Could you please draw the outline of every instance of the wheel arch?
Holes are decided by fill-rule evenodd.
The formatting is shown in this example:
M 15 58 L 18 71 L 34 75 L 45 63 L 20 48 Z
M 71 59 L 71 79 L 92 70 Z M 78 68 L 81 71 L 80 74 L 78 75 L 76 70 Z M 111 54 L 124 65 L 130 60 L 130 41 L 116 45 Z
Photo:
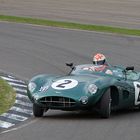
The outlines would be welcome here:
M 112 85 L 111 87 L 110 85 L 110 89 L 111 103 L 112 108 L 113 107 L 118 105 L 119 103 L 119 91 L 117 87 Z

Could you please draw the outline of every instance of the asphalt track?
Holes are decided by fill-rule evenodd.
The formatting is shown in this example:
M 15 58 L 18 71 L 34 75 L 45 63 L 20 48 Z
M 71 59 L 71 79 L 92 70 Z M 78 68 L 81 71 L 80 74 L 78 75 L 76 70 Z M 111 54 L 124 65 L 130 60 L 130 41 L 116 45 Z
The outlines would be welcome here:
M 117 26 L 140 29 L 140 1 L 138 0 L 0 0 L 0 14 L 14 15 L 19 16 L 25 16 L 41 18 L 45 18 L 55 20 L 84 23 L 92 24 Z
M 91 56 L 92 52 L 101 52 L 105 54 L 109 62 L 114 65 L 118 64 L 126 66 L 134 65 L 138 71 L 140 68 L 139 64 L 140 56 L 140 38 L 138 37 L 122 36 L 110 34 L 105 34 L 101 33 L 72 30 L 68 30 L 56 28 L 35 26 L 29 25 L 15 24 L 0 22 L 0 68 L 4 71 L 12 73 L 21 77 L 24 79 L 28 79 L 37 74 L 42 73 L 51 73 L 66 74 L 69 70 L 65 66 L 65 62 L 73 62 L 76 64 L 91 63 Z M 45 139 L 53 140 L 98 140 L 102 140 L 106 139 L 111 140 L 139 140 L 140 136 L 139 130 L 140 126 L 140 113 L 136 110 L 130 111 L 124 110 L 126 111 L 113 112 L 110 119 L 101 119 L 96 113 L 86 112 L 73 112 L 53 111 L 49 111 L 43 118 L 37 119 L 34 118 L 25 124 L 19 126 L 14 130 L 10 132 L 6 133 L 0 135 L 0 140 L 29 140 L 47 140 Z

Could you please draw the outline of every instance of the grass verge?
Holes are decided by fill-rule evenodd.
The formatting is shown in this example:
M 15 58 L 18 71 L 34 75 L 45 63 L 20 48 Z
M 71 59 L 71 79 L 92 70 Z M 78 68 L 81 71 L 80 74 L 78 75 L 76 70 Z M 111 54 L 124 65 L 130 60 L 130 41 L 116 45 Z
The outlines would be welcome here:
M 20 23 L 25 23 L 39 25 L 49 26 L 58 27 L 66 28 L 71 29 L 78 29 L 92 31 L 104 32 L 120 34 L 127 35 L 131 35 L 140 36 L 140 30 L 138 29 L 133 29 L 123 28 L 107 26 L 97 25 L 84 24 L 68 22 L 56 21 L 49 20 L 45 19 L 40 19 L 25 17 L 9 16 L 4 15 L 0 15 L 0 21 L 4 21 Z
M 16 96 L 16 94 L 12 87 L 8 84 L 7 83 L 7 82 L 0 78 L 0 114 L 1 114 L 9 110 L 12 105 L 14 104 Z

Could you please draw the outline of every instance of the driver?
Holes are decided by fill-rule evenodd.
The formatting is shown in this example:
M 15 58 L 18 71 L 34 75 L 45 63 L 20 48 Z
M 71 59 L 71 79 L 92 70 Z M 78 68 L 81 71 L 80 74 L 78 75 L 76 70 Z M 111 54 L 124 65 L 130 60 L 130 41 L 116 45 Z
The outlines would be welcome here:
M 104 72 L 108 74 L 112 74 L 111 75 L 113 74 L 111 70 L 107 68 L 109 67 L 109 65 L 106 60 L 106 58 L 103 54 L 99 53 L 98 53 L 94 55 L 93 58 L 93 66 L 92 66 L 89 68 L 93 71 Z

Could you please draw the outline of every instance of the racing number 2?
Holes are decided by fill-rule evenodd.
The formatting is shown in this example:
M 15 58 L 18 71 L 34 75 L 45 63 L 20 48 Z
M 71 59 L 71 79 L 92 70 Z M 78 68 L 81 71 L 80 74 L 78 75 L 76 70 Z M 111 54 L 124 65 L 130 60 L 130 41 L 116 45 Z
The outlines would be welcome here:
M 60 90 L 64 90 L 73 88 L 77 86 L 78 85 L 78 81 L 74 79 L 61 79 L 56 81 L 51 85 L 53 89 Z
M 140 83 L 138 82 L 134 82 L 135 90 L 135 105 L 136 105 L 140 104 Z
M 69 80 L 65 80 L 64 83 L 62 83 L 56 86 L 57 87 L 61 88 L 65 88 L 66 85 L 71 83 L 73 81 Z

